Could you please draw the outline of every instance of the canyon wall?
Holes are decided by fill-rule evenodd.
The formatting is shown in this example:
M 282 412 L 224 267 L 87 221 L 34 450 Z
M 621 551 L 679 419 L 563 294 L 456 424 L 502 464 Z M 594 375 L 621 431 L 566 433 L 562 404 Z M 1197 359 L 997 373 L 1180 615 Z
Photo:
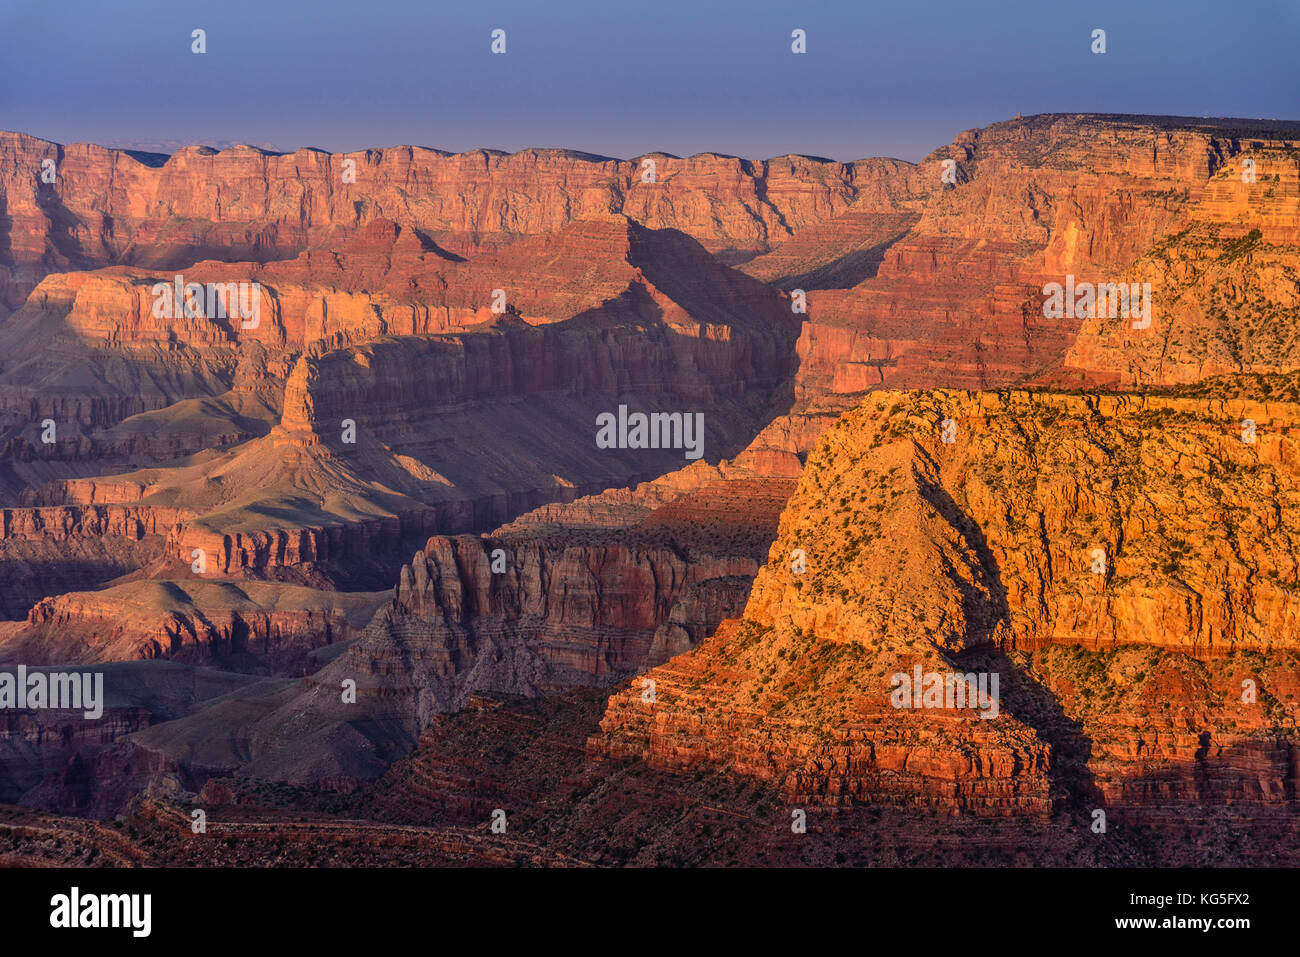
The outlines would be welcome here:
M 1072 375 L 1059 375 L 1084 316 L 1045 317 L 1043 285 L 1073 275 L 1081 282 L 1121 282 L 1152 247 L 1178 245 L 1172 238 L 1200 216 L 1268 223 L 1273 244 L 1292 236 L 1298 203 L 1282 160 L 1300 139 L 1294 124 L 1178 120 L 1161 118 L 1046 115 L 1008 121 L 965 133 L 918 164 L 923 177 L 942 186 L 927 200 L 916 224 L 882 251 L 876 272 L 855 284 L 813 290 L 808 293 L 808 318 L 800 343 L 800 398 L 842 395 L 841 409 L 851 405 L 855 395 L 872 388 L 997 387 L 1042 380 L 1070 386 L 1118 381 L 1115 358 L 1097 359 L 1098 348 L 1084 346 L 1071 353 Z M 1276 266 L 1241 275 L 1238 262 L 1234 295 L 1284 305 L 1294 297 L 1290 279 Z M 1269 157 L 1253 193 L 1225 203 L 1224 190 L 1247 156 Z M 1212 281 L 1183 268 L 1180 278 L 1205 296 Z M 1168 315 L 1180 307 L 1157 296 L 1156 311 Z M 950 182 L 942 183 L 945 161 L 952 161 Z M 794 242 L 809 243 L 812 233 Z
M 807 225 L 827 219 L 863 200 L 878 204 L 909 193 L 905 165 L 891 160 L 862 160 L 848 164 L 790 156 L 759 162 L 706 154 L 683 159 L 654 153 L 655 182 L 642 182 L 643 160 L 616 160 L 563 150 L 529 150 L 509 155 L 483 149 L 459 154 L 406 146 L 339 155 L 306 148 L 280 156 L 247 146 L 218 151 L 190 146 L 167 158 L 80 144 L 65 147 L 18 133 L 0 133 L 0 214 L 8 226 L 0 260 L 6 267 L 0 302 L 15 309 L 47 272 L 119 264 L 172 269 L 205 259 L 229 261 L 287 259 L 307 248 L 337 243 L 338 235 L 382 218 L 415 228 L 452 255 L 467 256 L 505 245 L 523 236 L 554 232 L 574 220 L 621 212 L 650 228 L 680 229 L 711 249 L 740 260 L 764 252 Z M 56 183 L 41 182 L 41 161 L 48 158 L 59 164 Z M 347 166 L 355 169 L 355 182 L 343 181 Z

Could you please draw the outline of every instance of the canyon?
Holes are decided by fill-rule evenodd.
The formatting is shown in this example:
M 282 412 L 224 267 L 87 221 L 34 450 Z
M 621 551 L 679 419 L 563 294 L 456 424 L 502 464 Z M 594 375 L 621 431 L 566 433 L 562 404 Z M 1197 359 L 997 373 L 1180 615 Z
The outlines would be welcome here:
M 102 666 L 110 701 L 98 730 L 53 714 L 10 714 L 0 761 L 0 834 L 12 860 L 46 860 L 40 829 L 73 832 L 104 860 L 255 861 L 329 833 L 341 859 L 504 864 L 933 863 L 939 854 L 1012 863 L 1233 863 L 1265 851 L 1282 863 L 1297 855 L 1296 765 L 1300 375 L 1300 123 L 1051 113 L 967 131 L 920 161 L 655 155 L 656 182 L 641 182 L 640 163 L 559 150 L 452 153 L 408 147 L 339 154 L 188 147 L 168 157 L 0 134 L 0 665 Z M 891 707 L 889 675 L 921 670 L 1000 675 L 1000 714 Z M 250 328 L 217 313 L 157 315 L 151 288 L 180 276 L 197 284 L 256 283 L 260 321 Z M 1151 285 L 1151 324 L 1045 309 L 1046 289 L 1067 279 Z M 704 454 L 597 441 L 600 421 L 621 411 L 700 415 Z M 191 807 L 208 807 L 239 836 L 208 857 L 179 838 Z M 493 810 L 507 807 L 519 836 L 507 841 L 486 828 Z M 57 183 L 40 181 L 43 159 L 57 162 Z

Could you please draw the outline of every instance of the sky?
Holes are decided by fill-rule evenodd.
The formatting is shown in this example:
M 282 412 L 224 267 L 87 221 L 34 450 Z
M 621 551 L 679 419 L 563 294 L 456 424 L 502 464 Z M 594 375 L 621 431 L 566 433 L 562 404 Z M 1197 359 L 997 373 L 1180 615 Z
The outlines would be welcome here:
M 656 150 L 680 155 L 713 152 L 759 159 L 795 152 L 840 160 L 887 155 L 915 161 L 965 130 L 1025 113 L 1101 112 L 1300 119 L 1300 0 L 1124 0 L 1120 2 L 861 0 L 598 0 L 215 0 L 0 0 L 0 127 L 58 141 L 169 149 L 188 143 L 247 143 L 287 151 L 306 146 L 338 151 L 408 144 L 446 149 L 562 147 L 629 159 Z M 506 31 L 506 53 L 490 52 L 494 28 Z M 807 53 L 793 54 L 791 31 L 805 30 Z M 206 54 L 191 52 L 194 29 L 206 30 Z M 1092 53 L 1094 29 L 1106 30 L 1106 53 Z

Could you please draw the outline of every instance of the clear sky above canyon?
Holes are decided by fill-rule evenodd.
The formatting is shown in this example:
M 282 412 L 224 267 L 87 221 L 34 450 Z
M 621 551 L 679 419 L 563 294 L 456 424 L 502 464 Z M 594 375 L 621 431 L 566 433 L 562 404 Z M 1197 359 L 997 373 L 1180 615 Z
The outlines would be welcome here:
M 246 142 L 284 150 L 311 145 L 335 151 L 410 143 L 447 149 L 566 147 L 625 158 L 658 149 L 682 155 L 708 150 L 759 159 L 794 152 L 842 159 L 886 155 L 916 160 L 961 130 L 1024 113 L 1086 111 L 1300 119 L 1300 4 L 1292 0 L 1047 3 L 1040 0 L 988 2 L 748 2 L 475 0 L 453 4 L 426 0 L 88 0 L 0 0 L 0 126 L 67 143 L 86 141 L 167 150 L 184 143 Z M 507 30 L 506 54 L 489 52 L 492 29 Z M 206 29 L 207 54 L 191 53 L 191 30 Z M 807 54 L 791 53 L 791 30 L 807 32 Z M 1106 29 L 1107 53 L 1089 51 L 1094 28 Z

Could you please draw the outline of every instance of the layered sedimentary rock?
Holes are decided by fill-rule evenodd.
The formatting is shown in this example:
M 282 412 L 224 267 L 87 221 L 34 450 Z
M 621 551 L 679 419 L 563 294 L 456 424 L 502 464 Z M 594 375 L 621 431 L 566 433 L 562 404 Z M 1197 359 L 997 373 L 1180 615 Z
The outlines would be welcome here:
M 375 525 L 370 537 L 441 529 L 456 531 L 494 524 L 534 506 L 675 468 L 687 460 L 688 449 L 600 449 L 595 442 L 597 416 L 624 404 L 637 411 L 703 415 L 704 431 L 698 451 L 711 457 L 735 448 L 760 427 L 762 410 L 747 404 L 750 389 L 762 404 L 781 374 L 777 337 L 728 332 L 722 343 L 704 342 L 628 323 L 594 328 L 564 323 L 538 328 L 508 318 L 487 329 L 452 338 L 390 340 L 301 360 L 287 384 L 282 423 L 268 436 L 247 443 L 215 468 L 208 463 L 154 475 L 145 501 L 174 498 L 208 476 L 229 476 L 223 484 L 184 497 L 207 513 L 174 533 L 167 550 L 171 561 L 187 560 L 195 547 L 210 553 L 219 573 L 320 560 L 361 538 L 368 525 Z M 280 500 L 288 505 L 281 514 L 299 516 L 293 524 L 273 520 Z M 685 350 L 699 350 L 684 369 L 676 366 Z
M 740 267 L 744 272 L 787 289 L 843 289 L 852 287 L 876 275 L 889 247 L 908 233 L 918 222 L 922 205 L 918 200 L 881 211 L 863 211 L 856 208 L 807 230 L 784 243 L 772 252 L 751 260 Z M 910 177 L 918 182 L 922 175 L 916 170 Z
M 9 227 L 0 262 L 5 266 L 0 303 L 15 309 L 47 272 L 119 263 L 171 269 L 208 258 L 227 261 L 283 259 L 382 217 L 419 230 L 451 254 L 464 256 L 507 244 L 523 236 L 554 232 L 574 220 L 620 211 L 649 227 L 681 229 L 714 250 L 742 259 L 767 250 L 804 227 L 842 212 L 859 200 L 896 191 L 897 160 L 863 160 L 849 165 L 793 156 L 758 162 L 707 154 L 684 159 L 655 153 L 653 182 L 641 160 L 616 160 L 561 150 L 530 150 L 508 155 L 483 149 L 456 155 L 411 146 L 336 155 L 306 148 L 280 156 L 246 146 L 218 152 L 205 147 L 188 147 L 169 157 L 119 151 L 83 144 L 65 147 L 15 132 L 0 134 L 0 205 Z M 58 164 L 55 183 L 41 181 L 43 159 Z
M 387 384 L 407 376 L 387 339 L 476 328 L 501 292 L 509 313 L 531 324 L 573 324 L 575 332 L 615 324 L 638 338 L 648 321 L 665 330 L 659 343 L 580 344 L 564 374 L 568 393 L 597 390 L 608 399 L 663 390 L 683 401 L 704 402 L 776 381 L 783 366 L 780 311 L 791 322 L 790 300 L 769 299 L 708 259 L 679 229 L 735 262 L 760 253 L 743 268 L 787 288 L 806 287 L 810 311 L 800 339 L 796 394 L 802 409 L 834 411 L 863 390 L 892 384 L 1017 381 L 1054 374 L 1078 321 L 1042 319 L 1037 283 L 1068 271 L 1106 276 L 1126 267 L 1190 213 L 1237 226 L 1257 220 L 1276 244 L 1290 236 L 1290 188 L 1265 158 L 1284 160 L 1289 128 L 1135 118 L 1047 116 L 971 131 L 918 166 L 876 160 L 848 166 L 789 158 L 756 164 L 716 157 L 656 158 L 658 181 L 614 186 L 614 204 L 591 201 L 591 183 L 624 176 L 623 165 L 567 154 L 366 154 L 360 168 L 377 173 L 375 205 L 339 218 L 343 200 L 324 184 L 292 208 L 255 184 L 293 160 L 295 187 L 340 175 L 336 158 L 308 151 L 279 158 L 255 150 L 183 151 L 168 162 L 91 149 L 69 150 L 57 186 L 85 227 L 64 243 L 70 267 L 117 261 L 133 265 L 48 276 L 1 335 L 22 359 L 0 370 L 0 393 L 14 465 L 2 478 L 18 500 L 83 500 L 56 492 L 105 461 L 138 468 L 216 448 L 242 447 L 220 464 L 205 459 L 169 475 L 125 473 L 102 484 L 160 499 L 197 496 L 221 513 L 174 531 L 159 574 L 170 574 L 197 550 L 214 555 L 224 574 L 297 566 L 297 580 L 311 581 L 320 555 L 363 558 L 374 534 L 407 536 L 491 526 L 535 505 L 662 472 L 665 462 L 637 471 L 544 460 L 514 489 L 488 480 L 480 451 L 458 448 L 459 479 L 427 442 L 407 449 L 413 429 L 400 397 L 366 394 L 364 364 L 375 357 Z M 172 280 L 175 269 L 196 283 L 257 282 L 261 316 L 253 329 L 216 316 L 155 317 L 153 284 Z M 360 426 L 364 476 L 321 451 L 289 453 L 301 463 L 268 475 L 267 460 L 289 440 L 329 446 L 345 420 Z M 476 410 L 513 447 L 550 431 L 551 449 L 578 441 L 494 405 Z M 248 481 L 285 487 L 291 524 L 250 517 L 235 490 Z M 453 214 L 443 196 L 459 176 L 474 187 L 475 202 L 519 177 L 509 217 L 467 204 Z M 553 389 L 499 348 L 484 367 L 515 395 Z M 1259 156 L 1266 197 L 1237 199 L 1223 179 L 1245 155 Z M 341 474 L 349 512 L 299 510 L 327 478 L 302 478 L 305 471 Z M 1283 298 L 1262 285 L 1286 266 L 1269 263 L 1245 276 L 1226 265 L 1223 281 L 1247 297 Z M 471 351 L 487 339 L 464 339 L 466 372 L 451 371 L 440 397 L 484 394 Z M 1077 349 L 1083 380 L 1112 378 L 1113 356 L 1085 344 Z M 390 172 L 408 186 L 424 182 L 426 160 L 431 197 L 424 203 L 387 193 Z M 1285 368 L 1262 329 L 1243 364 Z M 247 187 L 235 202 L 214 203 L 205 179 L 219 175 Z M 161 237 L 187 224 L 208 237 L 160 254 Z M 94 240 L 91 208 L 117 213 L 114 242 Z M 544 416 L 560 424 L 592 414 L 563 401 Z M 9 190 L 16 197 L 51 186 L 14 174 Z M 46 148 L 11 136 L 16 164 Z M 541 201 L 532 188 L 557 175 L 563 188 Z M 262 223 L 260 238 L 239 240 L 239 222 Z M 330 382 L 331 376 L 362 387 L 363 403 Z M 73 199 L 82 181 L 102 184 L 94 199 Z M 47 419 L 61 430 L 53 444 L 38 438 Z M 378 473 L 396 496 L 366 488 Z M 51 334 L 64 345 L 48 352 L 39 344 Z M 214 469 L 224 478 L 218 492 L 206 480 Z M 541 347 L 549 369 L 563 364 Z M 39 202 L 23 223 L 41 219 Z
M 1026 668 L 1058 700 L 1065 719 L 1078 725 L 1096 804 L 1124 824 L 1145 824 L 1177 834 L 1182 829 L 1195 844 L 1212 843 L 1217 809 L 1226 808 L 1265 828 L 1294 818 L 1300 710 L 1300 658 L 1290 651 L 1259 655 L 1246 653 L 1206 661 L 1141 646 L 1127 646 L 1100 653 L 1086 653 L 1075 647 L 1047 646 L 1027 659 Z
M 0 572 L 6 585 L 0 592 L 0 613 L 9 620 L 25 618 L 28 610 L 42 598 L 65 591 L 91 587 L 136 570 L 149 563 L 163 547 L 165 537 L 176 524 L 194 513 L 182 508 L 152 508 L 123 504 L 91 504 L 83 505 L 0 509 Z
M 157 530 L 167 541 L 146 569 L 154 577 L 175 578 L 203 559 L 195 575 L 252 576 L 363 589 L 390 582 L 409 544 L 435 531 L 458 532 L 492 527 L 531 508 L 674 470 L 695 454 L 713 458 L 742 446 L 772 413 L 775 391 L 788 376 L 797 321 L 779 293 L 714 261 L 698 243 L 678 231 L 646 229 L 620 215 L 573 223 L 554 236 L 521 241 L 528 254 L 518 261 L 457 262 L 408 228 L 377 222 L 331 255 L 308 253 L 288 262 L 249 266 L 238 277 L 260 284 L 261 318 L 252 330 L 210 312 L 159 314 L 150 292 L 162 274 L 119 267 L 65 280 L 52 276 L 0 333 L 33 356 L 0 374 L 16 463 L 8 478 L 23 505 L 129 502 L 173 516 Z M 594 441 L 597 415 L 623 407 L 703 417 L 704 429 L 692 448 L 600 449 Z M 187 270 L 186 281 L 218 283 L 233 267 L 208 262 Z M 83 477 L 97 461 L 172 466 Z M 494 282 L 505 286 L 504 316 L 488 308 Z M 70 347 L 45 351 L 37 342 L 47 332 Z M 83 361 L 99 384 L 85 389 Z M 585 283 L 560 283 L 581 268 Z M 182 519 L 172 515 L 179 501 L 191 511 Z
M 552 847 L 608 861 L 714 860 L 690 845 L 701 827 L 721 835 L 719 862 L 808 861 L 881 842 L 854 862 L 906 861 L 908 829 L 951 812 L 982 817 L 975 846 L 1022 863 L 1024 834 L 1054 849 L 1043 860 L 1145 860 L 1140 849 L 1079 841 L 1096 806 L 1126 826 L 1213 831 L 1224 823 L 1183 809 L 1247 807 L 1261 834 L 1285 836 L 1295 793 L 1296 389 L 1292 317 L 1297 300 L 1295 124 L 1046 115 L 967 132 L 920 163 L 654 157 L 653 183 L 639 164 L 557 151 L 449 155 L 405 148 L 339 156 L 188 149 L 166 159 L 0 136 L 0 296 L 0 575 L 6 576 L 0 654 L 15 661 L 161 656 L 275 675 L 161 713 L 124 704 L 98 743 L 46 729 L 11 757 L 7 790 L 35 804 L 109 816 L 136 799 L 274 802 L 285 792 L 263 782 L 352 791 L 403 759 L 421 806 L 466 822 L 494 801 L 541 803 L 523 822 Z M 483 703 L 482 695 L 557 695 L 627 677 L 599 731 L 559 716 L 539 748 L 569 769 L 507 768 L 511 734 L 563 706 Z M 683 449 L 598 448 L 594 418 L 619 407 L 705 414 L 704 461 L 689 464 Z M 1153 283 L 1153 325 L 1043 313 L 1043 285 L 1066 280 Z M 892 676 L 921 670 L 1001 675 L 997 712 L 893 707 Z M 154 285 L 257 283 L 257 322 L 204 309 L 160 315 Z M 1155 383 L 1198 384 L 1163 394 L 882 393 L 830 429 L 870 389 L 1026 383 L 1144 389 Z M 847 836 L 776 848 L 791 803 Z M 370 810 L 389 820 L 410 794 L 390 777 Z M 605 855 L 581 834 L 593 820 L 620 832 Z M 60 163 L 56 185 L 33 175 L 47 153 Z M 449 734 L 482 734 L 491 761 Z M 934 824 L 954 849 L 970 835 Z M 715 806 L 700 774 L 729 794 Z M 1268 374 L 1205 382 L 1217 372 Z
M 942 535 L 964 535 L 961 554 L 909 569 L 906 588 L 918 588 L 937 568 L 967 569 L 962 605 L 942 614 L 943 604 L 931 598 L 929 616 L 898 630 L 928 635 L 957 649 L 969 645 L 974 634 L 1007 648 L 1032 648 L 1056 641 L 1096 648 L 1138 643 L 1210 657 L 1237 651 L 1292 649 L 1297 587 L 1297 430 L 1294 377 L 1277 381 L 1278 396 L 1264 400 L 1236 396 L 1225 386 L 1221 396 L 930 392 L 875 395 L 828 432 L 802 480 L 811 491 L 837 481 L 836 492 L 797 533 L 799 513 L 784 516 L 793 532 L 773 548 L 802 546 L 847 579 L 894 574 L 900 563 L 916 560 L 906 549 L 881 567 L 864 558 L 921 534 L 921 515 L 941 522 Z M 751 612 L 799 595 L 798 581 L 784 573 L 791 588 L 773 586 L 774 563 L 756 585 Z M 838 605 L 814 580 L 808 582 L 820 624 L 834 623 Z M 826 458 L 857 458 L 862 473 L 841 481 Z M 875 625 L 858 613 L 844 626 L 869 632 L 889 617 L 882 610 Z M 971 588 L 977 590 L 984 618 L 970 623 Z M 845 525 L 838 521 L 857 510 L 858 518 Z
M 266 380 L 283 382 L 295 359 L 392 336 L 422 336 L 477 327 L 507 312 L 535 324 L 579 318 L 583 326 L 629 322 L 661 324 L 673 334 L 700 339 L 716 354 L 697 358 L 715 364 L 732 328 L 779 339 L 794 333 L 796 321 L 775 292 L 718 264 L 701 246 L 679 231 L 645 229 L 619 215 L 573 223 L 556 234 L 529 240 L 508 258 L 488 254 L 470 263 L 451 261 L 431 250 L 413 229 L 379 221 L 327 251 L 309 251 L 290 261 L 266 264 L 199 262 L 178 273 L 122 267 L 49 276 L 0 332 L 0 342 L 11 355 L 0 369 L 0 413 L 27 441 L 33 455 L 66 457 L 69 438 L 112 427 L 128 417 L 163 409 L 185 400 L 231 395 L 244 403 L 231 412 L 258 419 L 258 411 L 246 408 L 253 395 L 273 404 L 280 397 Z M 738 373 L 749 363 L 773 362 L 776 349 L 747 343 L 754 353 L 729 359 Z M 622 360 L 616 356 L 588 366 L 588 376 L 616 374 Z M 36 439 L 46 417 L 70 432 L 51 442 Z M 210 292 L 198 297 L 174 294 L 178 275 L 184 289 L 196 284 Z M 657 377 L 659 369 L 626 370 L 621 375 Z M 783 346 L 776 360 L 783 369 L 790 359 Z
M 197 664 L 216 664 L 231 670 L 281 674 L 304 674 L 321 666 L 311 653 L 322 647 L 359 637 L 376 609 L 388 599 L 387 593 L 341 593 L 263 582 L 164 582 L 148 580 L 124 583 L 93 592 L 71 592 L 43 600 L 33 607 L 22 628 L 11 628 L 0 639 L 0 661 L 40 664 L 74 661 L 81 663 L 161 658 Z
M 806 426 L 774 422 L 758 456 L 750 452 L 715 466 L 702 461 L 649 482 L 536 509 L 488 536 L 434 536 L 399 573 L 397 586 L 363 634 L 300 684 L 266 684 L 222 704 L 133 737 L 102 757 L 99 773 L 182 777 L 198 789 L 209 779 L 229 776 L 349 789 L 377 776 L 415 745 L 425 726 L 488 691 L 535 696 L 578 686 L 604 686 L 685 650 L 742 609 L 755 572 L 776 531 L 777 518 L 794 485 L 787 462 L 767 448 L 804 435 Z M 200 599 L 195 591 L 194 603 L 209 619 L 217 618 Z M 347 702 L 343 690 L 351 684 L 355 692 Z M 238 590 L 255 597 L 247 581 Z
M 495 690 L 531 694 L 610 679 L 646 668 L 691 645 L 724 618 L 742 608 L 758 562 L 742 555 L 678 552 L 671 541 L 633 534 L 580 536 L 573 541 L 499 538 L 434 539 L 402 571 L 393 607 L 379 621 L 380 630 L 389 629 L 414 656 L 418 644 L 423 665 L 450 682 L 445 689 L 415 673 L 409 678 L 430 700 L 427 713 L 457 709 L 471 690 Z M 349 650 L 344 669 L 367 661 L 371 671 L 381 667 L 388 654 L 383 638 L 372 638 Z M 502 572 L 492 572 L 492 553 L 499 549 Z
M 1208 209 L 1223 218 L 1223 186 L 1246 155 L 1282 157 L 1300 138 L 1294 124 L 1180 120 L 1168 118 L 1048 115 L 1014 120 L 967 132 L 922 161 L 919 171 L 943 186 L 926 203 L 915 226 L 886 248 L 874 275 L 847 289 L 825 288 L 808 293 L 808 321 L 800 341 L 800 397 L 839 393 L 847 399 L 870 388 L 946 386 L 985 387 L 1023 383 L 1049 375 L 1062 364 L 1084 317 L 1045 317 L 1043 285 L 1073 276 L 1088 282 L 1120 282 L 1139 259 Z M 1295 213 L 1285 170 L 1281 182 L 1267 181 L 1251 209 L 1238 208 L 1236 218 L 1268 221 L 1276 243 L 1286 236 Z M 1236 276 L 1236 296 L 1267 299 L 1271 288 L 1291 286 L 1274 271 Z M 1091 355 L 1080 352 L 1072 361 L 1090 368 Z M 1082 374 L 1085 382 L 1107 381 L 1107 376 Z M 1114 370 L 1115 362 L 1100 362 L 1099 374 Z M 815 230 L 793 242 L 810 243 Z
M 1119 282 L 1150 285 L 1152 306 L 1149 324 L 1095 312 L 1087 317 L 1066 358 L 1062 382 L 1106 378 L 1130 388 L 1189 383 L 1209 376 L 1247 372 L 1264 373 L 1283 372 L 1300 367 L 1300 343 L 1295 322 L 1300 313 L 1300 164 L 1293 149 L 1256 148 L 1242 153 L 1215 173 L 1179 228 L 1167 235 L 1119 277 Z
M 378 615 L 366 635 L 333 666 L 337 674 L 365 674 L 386 693 L 406 684 L 418 702 L 414 726 L 423 727 L 434 714 L 460 708 L 471 694 L 488 691 L 533 695 L 610 681 L 643 670 L 688 649 L 743 606 L 754 575 L 775 534 L 778 517 L 792 491 L 799 466 L 798 453 L 790 448 L 778 456 L 769 443 L 798 445 L 798 430 L 778 419 L 737 458 L 712 465 L 702 461 L 629 489 L 619 489 L 535 509 L 485 537 L 435 537 L 402 568 L 393 603 Z
M 1159 759 L 1174 708 L 1159 700 L 1136 706 L 1150 727 L 1104 734 L 1108 744 L 1126 739 L 1150 758 L 1152 787 L 1143 806 L 1120 803 L 1100 768 L 1093 803 L 1047 820 L 1037 816 L 954 815 L 912 804 L 894 808 L 882 803 L 849 807 L 806 803 L 795 804 L 763 782 L 699 764 L 688 775 L 654 769 L 643 763 L 585 759 L 574 743 L 596 731 L 601 700 L 588 692 L 543 699 L 477 698 L 461 713 L 438 718 L 422 735 L 419 747 L 366 792 L 365 812 L 381 820 L 432 828 L 487 821 L 495 808 L 507 809 L 512 832 L 603 865 L 933 866 L 1044 865 L 1085 866 L 1282 864 L 1296 860 L 1297 821 L 1286 800 L 1261 801 L 1253 785 L 1260 752 L 1221 756 L 1216 746 L 1201 747 L 1201 760 L 1184 766 L 1184 775 L 1170 775 Z M 1056 647 L 1068 660 L 1044 668 L 1073 715 L 1074 687 L 1084 693 L 1081 671 L 1127 670 L 1134 663 L 1129 652 L 1094 669 L 1087 653 Z M 1169 697 L 1168 679 L 1147 669 L 1153 685 L 1131 689 L 1135 699 L 1161 689 L 1160 699 Z M 1107 833 L 1094 832 L 1092 810 L 1107 811 Z M 1228 793 L 1250 793 L 1249 802 L 1215 803 Z M 1177 786 L 1190 778 L 1210 786 L 1210 792 Z M 252 799 L 255 787 L 235 785 Z
M 1296 720 L 1294 627 L 1300 610 L 1300 569 L 1294 557 L 1300 472 L 1294 381 L 1286 400 L 1216 397 L 933 392 L 875 394 L 828 431 L 809 461 L 741 621 L 727 624 L 698 648 L 649 673 L 657 697 L 645 702 L 638 683 L 615 696 L 592 747 L 600 754 L 642 757 L 656 767 L 683 770 L 705 763 L 771 781 L 793 800 L 915 802 L 988 814 L 1047 812 L 1049 792 L 1065 803 L 1091 798 L 1128 799 L 1164 775 L 1168 793 L 1184 799 L 1276 801 L 1293 787 L 1290 757 Z M 897 706 L 895 674 L 1000 673 L 1002 694 L 996 718 L 943 704 L 931 710 Z M 1088 650 L 1141 648 L 1150 668 L 1109 669 L 1123 693 L 1077 694 L 1079 677 L 1097 666 L 1044 654 L 1058 644 Z M 1244 675 L 1259 692 L 1250 721 L 1234 723 Z M 1239 779 L 1239 784 L 1190 791 L 1179 783 L 1206 775 Z M 1149 728 L 1146 746 L 1122 735 Z M 1256 780 L 1240 784 L 1243 761 Z

